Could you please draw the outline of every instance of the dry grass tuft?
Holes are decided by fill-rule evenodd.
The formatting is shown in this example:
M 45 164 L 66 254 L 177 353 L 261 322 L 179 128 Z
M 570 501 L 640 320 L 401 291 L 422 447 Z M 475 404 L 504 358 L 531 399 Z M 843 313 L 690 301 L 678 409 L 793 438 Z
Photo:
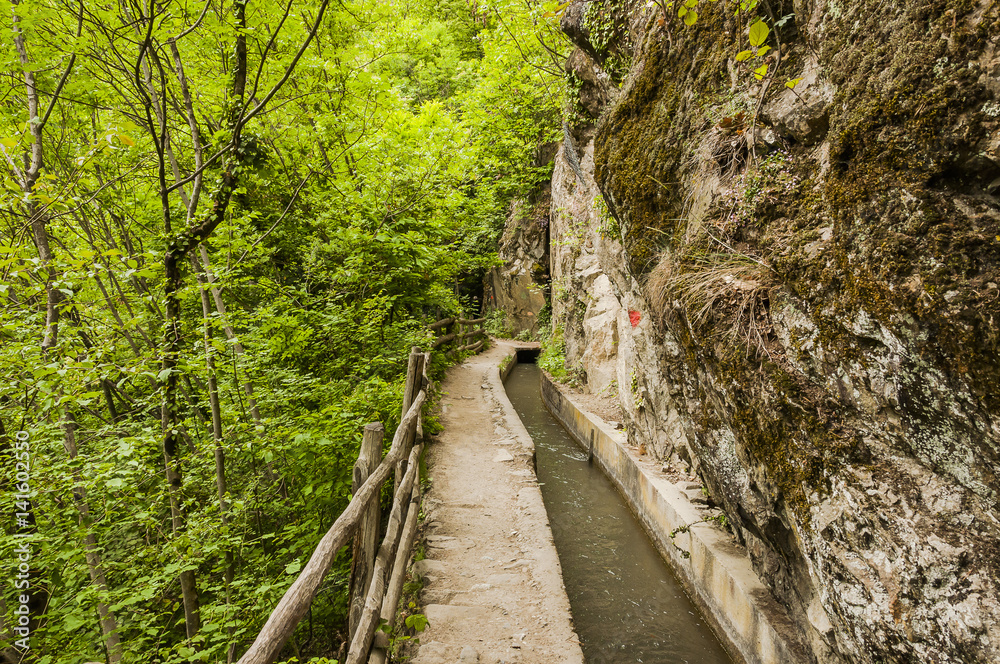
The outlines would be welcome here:
M 705 136 L 688 166 L 691 175 L 678 230 L 673 234 L 674 246 L 663 250 L 645 283 L 647 298 L 663 320 L 681 314 L 694 332 L 705 341 L 721 341 L 745 347 L 747 354 L 770 355 L 768 340 L 774 338 L 769 314 L 768 288 L 775 283 L 775 274 L 766 263 L 742 249 L 738 239 L 750 231 L 739 209 L 747 204 L 744 199 L 753 196 L 748 183 L 750 154 L 745 114 L 739 113 L 723 120 Z
M 749 352 L 754 351 L 770 355 L 767 349 L 766 339 L 771 330 L 767 296 L 771 273 L 768 267 L 757 259 L 726 248 L 716 252 L 691 250 L 681 255 L 668 251 L 663 253 L 658 264 L 647 279 L 646 292 L 651 303 L 662 316 L 678 309 L 683 310 L 692 328 L 707 332 L 710 326 L 720 335 L 734 342 L 742 342 Z

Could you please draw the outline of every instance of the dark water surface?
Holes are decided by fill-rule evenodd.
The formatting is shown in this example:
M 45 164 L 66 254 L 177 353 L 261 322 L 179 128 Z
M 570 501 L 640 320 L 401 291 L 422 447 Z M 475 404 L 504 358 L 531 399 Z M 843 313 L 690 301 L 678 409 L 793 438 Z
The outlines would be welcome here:
M 507 394 L 534 441 L 537 457 L 537 473 L 560 561 L 574 621 L 588 664 L 639 662 L 663 664 L 733 664 L 729 657 L 662 559 L 615 487 L 597 466 L 587 463 L 587 456 L 544 406 L 539 391 L 539 369 L 533 364 L 518 364 L 506 383 Z

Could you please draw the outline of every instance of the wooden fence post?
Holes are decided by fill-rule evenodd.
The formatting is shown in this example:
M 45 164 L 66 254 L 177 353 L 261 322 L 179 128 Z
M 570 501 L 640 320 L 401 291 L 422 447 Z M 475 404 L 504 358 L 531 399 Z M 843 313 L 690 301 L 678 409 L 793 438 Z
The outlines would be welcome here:
M 238 664 L 268 664 L 275 659 L 309 609 L 340 547 L 354 539 L 349 596 L 349 616 L 350 646 L 347 656 L 347 664 L 361 664 L 368 659 L 380 617 L 390 622 L 394 619 L 416 530 L 420 503 L 419 462 L 424 443 L 421 410 L 427 399 L 431 384 L 427 374 L 431 355 L 413 346 L 409 360 L 402 416 L 387 456 L 382 459 L 384 428 L 379 422 L 366 425 L 359 457 L 354 467 L 352 481 L 354 497 L 321 540 L 293 584 L 286 592 Z M 397 472 L 392 506 L 385 535 L 379 545 L 380 515 L 379 493 L 393 470 Z M 378 638 L 372 656 L 375 662 L 384 662 L 389 639 Z M 447 321 L 437 321 L 431 329 L 442 328 Z M 446 324 L 454 326 L 458 320 L 450 319 Z M 459 337 L 452 333 L 450 341 L 457 341 Z M 462 344 L 453 344 L 454 353 Z
M 377 501 L 382 485 L 387 481 L 402 453 L 404 441 L 410 436 L 417 422 L 418 415 L 427 398 L 427 391 L 421 390 L 414 398 L 410 411 L 402 418 L 385 457 L 320 541 L 291 587 L 287 590 L 238 664 L 269 664 L 273 662 L 307 612 L 333 562 L 339 547 L 349 543 L 371 501 Z M 386 539 L 395 543 L 389 544 L 384 540 L 373 566 L 372 580 L 352 643 L 364 641 L 369 644 L 375 627 L 370 619 L 376 616 L 381 604 L 369 612 L 369 606 L 375 599 L 371 586 L 382 585 L 384 595 L 384 572 L 389 552 L 381 555 L 382 549 L 391 546 L 394 552 L 398 535 L 400 517 L 398 513 L 389 522 Z M 398 494 L 394 499 L 394 512 L 402 512 L 402 506 L 396 504 L 402 501 L 402 495 Z M 410 489 L 413 475 L 404 480 L 405 493 Z M 348 662 L 360 662 L 352 649 Z
M 419 446 L 411 450 L 410 458 L 411 466 L 403 479 L 399 490 L 395 495 L 385 535 L 376 558 L 372 583 L 368 591 L 362 616 L 348 650 L 346 664 L 361 664 L 367 661 L 384 600 L 392 563 L 395 559 L 396 550 L 401 545 L 400 541 L 406 518 L 405 510 L 412 498 L 412 493 L 421 450 Z M 408 433 L 417 422 L 410 419 Z
M 349 635 L 353 636 L 361 616 L 368 587 L 371 582 L 375 557 L 377 553 L 381 515 L 379 499 L 372 500 L 360 523 L 354 538 L 351 574 L 349 588 Z M 352 495 L 356 494 L 381 462 L 384 434 L 384 426 L 380 423 L 376 422 L 365 425 L 359 457 L 353 468 Z
M 419 469 L 417 469 L 400 541 L 395 553 L 395 558 L 386 587 L 386 593 L 381 606 L 380 620 L 384 620 L 393 628 L 397 615 L 397 606 L 401 597 L 408 564 L 412 551 L 420 509 L 421 491 L 419 481 Z M 386 662 L 390 643 L 387 634 L 380 633 L 375 635 L 367 664 L 382 664 Z
M 402 416 L 407 413 L 415 397 L 419 392 L 422 384 L 423 374 L 424 355 L 418 347 L 412 347 L 409 359 L 402 406 Z M 396 467 L 394 486 L 394 493 L 397 491 L 401 480 L 406 471 L 407 458 L 414 439 L 414 435 L 409 435 L 404 442 L 404 455 Z

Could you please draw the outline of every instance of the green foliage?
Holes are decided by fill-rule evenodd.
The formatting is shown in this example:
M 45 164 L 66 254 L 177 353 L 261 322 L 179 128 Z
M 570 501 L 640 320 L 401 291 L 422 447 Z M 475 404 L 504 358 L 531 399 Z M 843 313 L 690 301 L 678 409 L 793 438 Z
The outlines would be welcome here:
M 634 366 L 630 371 L 630 393 L 633 399 L 633 405 L 636 411 L 640 410 L 644 405 L 645 402 L 643 392 L 640 388 L 637 369 Z
M 598 215 L 599 222 L 598 231 L 603 236 L 621 240 L 621 229 L 617 220 L 611 213 L 602 194 L 594 197 L 592 204 Z
M 759 82 L 764 80 L 771 71 L 771 64 L 763 60 L 773 48 L 767 42 L 772 36 L 772 30 L 764 18 L 756 15 L 759 0 L 729 0 L 735 7 L 733 13 L 738 18 L 749 22 L 745 24 L 749 48 L 740 50 L 732 58 L 737 63 L 748 63 L 753 80 Z M 651 0 L 658 5 L 665 16 L 676 15 L 687 28 L 694 26 L 699 20 L 698 8 L 703 0 Z M 774 22 L 774 28 L 781 28 L 794 18 L 794 13 L 782 17 Z M 794 88 L 801 79 L 791 79 L 785 83 L 785 87 Z M 713 3 L 719 0 L 706 0 Z
M 429 624 L 429 622 L 423 614 L 416 613 L 408 616 L 405 620 L 405 626 L 410 629 L 412 629 L 418 633 L 424 631 Z
M 764 22 L 765 21 L 759 19 L 749 26 L 748 32 L 750 45 L 754 48 L 759 48 L 763 46 L 770 32 L 770 30 Z
M 538 366 L 550 374 L 557 381 L 564 382 L 571 376 L 566 368 L 565 345 L 562 327 L 556 327 L 550 334 L 542 339 L 542 349 L 537 361 Z
M 115 616 L 124 662 L 225 661 L 229 643 L 248 644 L 347 501 L 363 424 L 380 420 L 391 433 L 398 422 L 408 348 L 427 345 L 429 312 L 478 313 L 469 295 L 495 260 L 497 234 L 511 197 L 528 193 L 551 169 L 535 161 L 536 146 L 558 135 L 558 75 L 538 37 L 557 50 L 557 15 L 505 1 L 483 15 L 461 0 L 416 0 L 403 6 L 371 0 L 246 4 L 247 28 L 240 27 L 232 7 L 159 3 L 153 21 L 122 5 L 88 5 L 81 19 L 74 5 L 41 0 L 4 15 L 0 57 L 9 74 L 0 103 L 0 384 L 0 483 L 16 478 L 9 446 L 14 431 L 26 431 L 32 443 L 32 561 L 46 618 L 34 631 L 38 661 L 104 661 L 105 645 L 96 607 L 106 605 Z M 333 638 L 345 619 L 349 553 L 341 550 L 311 610 L 311 627 L 296 638 L 301 657 L 337 650 Z M 234 53 L 241 35 L 248 41 L 247 110 L 268 99 L 258 114 L 244 119 L 239 150 L 235 149 Z M 178 248 L 178 234 L 205 222 L 215 209 L 225 210 L 214 229 L 168 279 L 166 257 Z M 200 627 L 188 639 L 178 575 L 193 571 L 200 600 Z M 15 538 L 0 537 L 0 575 L 15 577 Z M 42 115 L 53 104 L 46 124 L 26 104 L 26 71 L 36 79 Z M 164 481 L 164 441 L 175 440 L 176 493 Z M 170 383 L 176 383 L 175 423 L 163 430 L 161 415 Z M 35 182 L 26 177 L 36 145 L 44 155 Z M 106 584 L 92 583 L 91 537 Z M 322 7 L 327 8 L 314 39 L 297 55 Z M 227 489 L 220 500 L 215 458 L 223 464 Z M 173 313 L 166 292 L 175 277 L 179 286 Z M 9 586 L 4 597 L 9 622 L 15 606 Z M 218 439 L 213 435 L 213 392 L 217 397 Z M 40 254 L 39 233 L 48 239 L 50 256 Z M 180 337 L 175 355 L 166 339 Z M 146 30 L 151 47 L 139 48 Z
M 381 621 L 378 630 L 386 634 L 389 638 L 389 650 L 391 661 L 397 661 L 401 647 L 409 640 L 419 644 L 419 639 L 414 636 L 425 630 L 430 624 L 425 615 L 414 611 L 417 605 L 412 601 L 407 603 L 402 615 L 403 625 L 395 629 L 392 624 L 384 620 Z M 408 630 L 410 634 L 405 633 Z
M 509 325 L 505 311 L 495 309 L 488 313 L 484 327 L 487 333 L 492 336 L 506 339 L 512 336 L 512 331 Z
M 603 68 L 616 83 L 620 83 L 626 76 L 631 66 L 631 53 L 623 45 L 628 29 L 629 15 L 619 3 L 604 0 L 588 3 L 583 18 L 583 24 L 589 35 L 589 41 L 594 48 Z
M 545 331 L 549 329 L 551 325 L 552 310 L 550 298 L 546 296 L 544 304 L 540 310 L 536 319 L 537 325 L 541 335 L 545 334 Z
M 716 523 L 719 527 L 724 528 L 728 528 L 728 521 L 725 513 L 721 512 L 714 516 L 706 517 L 706 522 L 712 522 Z
M 486 203 L 509 200 L 518 196 L 525 197 L 551 175 L 551 164 L 539 164 L 534 161 L 537 146 L 560 138 L 560 95 L 563 75 L 560 64 L 545 46 L 564 54 L 569 51 L 558 27 L 559 17 L 554 3 L 531 6 L 509 0 L 492 4 L 494 12 L 477 39 L 483 51 L 478 84 L 467 93 L 459 96 L 465 122 L 473 128 L 469 139 L 477 151 L 479 173 L 488 174 L 475 182 L 477 198 Z M 503 207 L 494 207 L 495 231 L 501 231 L 505 219 Z

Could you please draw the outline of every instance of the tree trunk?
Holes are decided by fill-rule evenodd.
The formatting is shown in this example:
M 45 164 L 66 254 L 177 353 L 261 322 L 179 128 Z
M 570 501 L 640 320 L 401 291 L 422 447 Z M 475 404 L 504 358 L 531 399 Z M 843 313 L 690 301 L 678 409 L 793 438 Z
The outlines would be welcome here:
M 91 582 L 101 593 L 108 593 L 108 586 L 96 537 L 89 527 L 90 513 L 82 478 L 79 471 L 74 470 L 74 479 L 77 484 L 73 492 L 81 526 L 85 530 L 84 543 L 85 555 Z M 106 602 L 99 599 L 97 606 L 101 629 L 105 642 L 109 664 L 116 664 L 122 660 L 122 650 L 115 617 Z M 75 432 L 76 424 L 72 414 L 67 412 L 63 418 L 64 447 L 70 459 L 75 460 L 78 455 Z
M 222 322 L 222 328 L 228 340 L 232 342 L 235 353 L 239 356 L 243 356 L 245 351 L 228 321 L 226 314 L 226 308 L 221 296 L 221 291 L 216 285 L 215 275 L 212 271 L 208 252 L 204 245 L 200 245 L 199 249 L 201 262 L 217 312 Z M 241 384 L 247 399 L 252 420 L 257 431 L 263 431 L 263 424 L 255 397 L 252 383 L 248 380 L 240 381 L 234 370 L 234 380 Z M 275 472 L 271 462 L 265 462 L 265 477 L 270 482 L 278 481 L 278 476 Z M 279 492 L 283 499 L 288 499 L 288 487 L 283 479 L 279 484 Z
M 225 452 L 222 444 L 223 431 L 217 381 L 217 375 L 214 360 L 214 349 L 212 345 L 212 331 L 210 323 L 210 305 L 205 282 L 196 259 L 192 254 L 191 263 L 197 275 L 203 314 L 203 331 L 206 367 L 208 375 L 208 388 L 211 412 L 217 491 L 220 510 L 220 520 L 224 528 L 228 523 L 227 488 L 225 466 Z M 224 574 L 226 602 L 229 606 L 232 601 L 231 587 L 235 574 L 235 564 L 233 552 L 227 548 L 225 552 L 226 565 Z M 228 630 L 230 644 L 227 653 L 227 664 L 232 662 L 235 656 L 234 629 L 231 625 Z
M 45 289 L 46 297 L 45 320 L 41 346 L 42 355 L 46 356 L 57 345 L 60 307 L 65 297 L 61 290 L 54 287 L 55 275 L 51 268 L 52 254 L 47 228 L 49 219 L 46 210 L 38 207 L 35 189 L 41 175 L 44 163 L 43 140 L 45 126 L 75 61 L 75 53 L 70 55 L 67 65 L 54 89 L 49 106 L 41 113 L 34 64 L 29 57 L 18 11 L 20 0 L 12 0 L 12 23 L 13 41 L 22 69 L 31 138 L 30 153 L 24 157 L 23 172 L 13 160 L 8 160 L 24 195 L 24 210 L 40 260 L 39 267 L 45 274 Z M 29 591 L 32 633 L 42 623 L 48 606 L 49 594 L 39 579 L 40 571 L 33 568 L 29 573 L 34 576 Z M 27 521 L 31 529 L 37 529 L 33 507 L 29 502 Z M 77 34 L 78 38 L 82 28 L 83 8 L 81 3 Z

